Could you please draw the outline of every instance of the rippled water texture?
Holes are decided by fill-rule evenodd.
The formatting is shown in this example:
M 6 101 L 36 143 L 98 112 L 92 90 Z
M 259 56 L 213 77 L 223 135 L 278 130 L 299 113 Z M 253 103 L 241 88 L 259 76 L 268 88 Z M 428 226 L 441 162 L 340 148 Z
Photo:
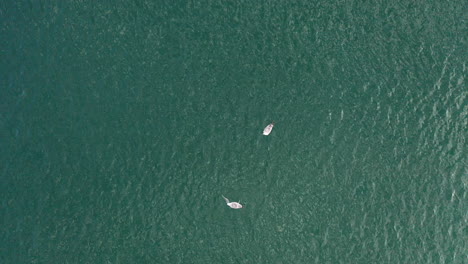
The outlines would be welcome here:
M 4 1 L 0 3 L 1 33 L 0 145 L 1 161 L 1 263 L 393 263 L 467 263 L 468 179 L 466 136 L 468 131 L 466 1 L 217 1 L 119 1 L 107 4 L 100 1 Z M 245 206 L 236 211 L 227 206 L 222 195 Z M 275 127 L 269 136 L 262 136 L 264 127 L 275 120 Z

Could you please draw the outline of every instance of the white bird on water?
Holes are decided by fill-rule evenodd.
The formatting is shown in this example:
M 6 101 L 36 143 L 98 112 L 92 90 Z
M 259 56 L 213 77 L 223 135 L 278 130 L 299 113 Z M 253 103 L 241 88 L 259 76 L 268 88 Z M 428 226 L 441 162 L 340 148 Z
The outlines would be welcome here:
M 228 206 L 234 209 L 239 209 L 244 207 L 239 203 L 237 202 L 230 202 L 227 198 L 222 195 L 222 196 L 226 202 Z
M 274 122 L 272 122 L 272 123 L 265 127 L 263 131 L 263 135 L 267 136 L 268 135 L 270 134 L 274 126 Z

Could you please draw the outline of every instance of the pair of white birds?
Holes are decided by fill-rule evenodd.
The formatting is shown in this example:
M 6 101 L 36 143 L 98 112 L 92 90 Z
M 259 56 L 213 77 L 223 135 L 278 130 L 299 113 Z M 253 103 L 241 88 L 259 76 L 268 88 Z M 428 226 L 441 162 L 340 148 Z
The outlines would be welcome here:
M 228 206 L 234 209 L 239 209 L 244 207 L 240 204 L 240 200 L 239 202 L 230 202 L 226 197 L 222 196 L 226 202 Z M 274 126 L 274 122 L 272 122 L 272 123 L 265 127 L 262 134 L 266 136 L 270 134 Z

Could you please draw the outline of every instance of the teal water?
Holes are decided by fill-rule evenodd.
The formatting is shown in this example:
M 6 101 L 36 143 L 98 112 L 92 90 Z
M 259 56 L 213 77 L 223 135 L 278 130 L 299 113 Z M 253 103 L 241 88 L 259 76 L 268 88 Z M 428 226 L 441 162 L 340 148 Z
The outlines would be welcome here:
M 7 1 L 0 3 L 1 31 L 0 83 L 1 263 L 467 263 L 468 241 L 467 93 L 467 7 L 464 1 L 143 1 Z M 221 195 L 245 205 L 240 211 L 227 207 Z M 262 129 L 273 120 L 277 123 L 269 137 L 262 136 Z

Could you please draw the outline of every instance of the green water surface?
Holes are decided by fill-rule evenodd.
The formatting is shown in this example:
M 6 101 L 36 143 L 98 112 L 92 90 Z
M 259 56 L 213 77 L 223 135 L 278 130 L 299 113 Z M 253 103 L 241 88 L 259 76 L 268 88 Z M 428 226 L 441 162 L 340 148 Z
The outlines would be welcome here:
M 468 263 L 467 145 L 467 5 L 465 1 L 364 1 L 356 0 L 334 1 L 77 1 L 5 1 L 0 2 L 0 136 L 1 210 L 0 263 L 318 263 Z M 245 206 L 235 211 L 226 205 L 221 194 Z M 270 136 L 262 136 L 262 129 L 274 120 L 276 124 Z

